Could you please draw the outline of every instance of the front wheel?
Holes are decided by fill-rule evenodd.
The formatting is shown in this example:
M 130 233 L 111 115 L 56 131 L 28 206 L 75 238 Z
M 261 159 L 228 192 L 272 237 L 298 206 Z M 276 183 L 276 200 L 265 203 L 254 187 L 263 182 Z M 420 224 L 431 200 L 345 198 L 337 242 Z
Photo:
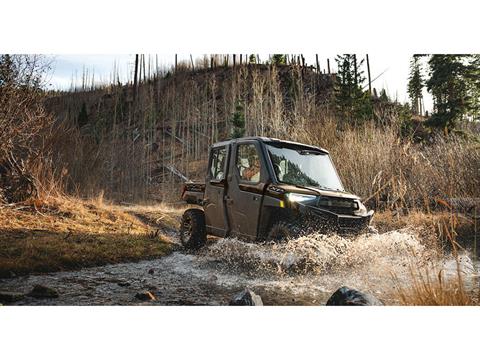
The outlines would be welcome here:
M 203 211 L 199 209 L 189 209 L 184 212 L 182 219 L 180 230 L 180 240 L 183 246 L 188 249 L 197 249 L 205 245 L 206 241 L 206 233 L 205 216 Z
M 280 221 L 273 225 L 268 234 L 266 240 L 269 242 L 281 242 L 299 237 L 302 233 L 300 226 L 295 222 Z

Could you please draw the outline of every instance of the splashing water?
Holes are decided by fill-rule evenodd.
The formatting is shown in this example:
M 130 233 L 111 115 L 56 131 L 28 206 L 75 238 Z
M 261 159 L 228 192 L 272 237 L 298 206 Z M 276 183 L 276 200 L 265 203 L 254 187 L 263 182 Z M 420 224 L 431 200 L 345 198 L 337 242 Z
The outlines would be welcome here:
M 322 274 L 347 270 L 358 269 L 362 267 L 383 264 L 389 264 L 394 268 L 407 264 L 412 258 L 423 261 L 431 259 L 432 255 L 415 235 L 406 231 L 393 231 L 382 234 L 371 235 L 367 234 L 354 237 L 343 237 L 336 235 L 313 234 L 290 240 L 284 243 L 260 244 L 246 243 L 236 239 L 221 239 L 207 249 L 207 256 L 222 261 L 225 265 L 257 275 L 261 272 L 293 275 Z
M 40 300 L 25 298 L 22 304 L 136 304 L 135 293 L 147 289 L 153 292 L 157 299 L 157 304 L 227 304 L 232 294 L 248 286 L 262 296 L 265 304 L 324 304 L 333 291 L 342 286 L 349 286 L 372 294 L 389 304 L 397 303 L 391 292 L 395 285 L 392 274 L 407 284 L 410 279 L 409 266 L 419 267 L 437 265 L 450 269 L 453 277 L 457 268 L 454 259 L 440 260 L 434 251 L 424 244 L 421 237 L 411 228 L 379 234 L 366 234 L 354 237 L 316 234 L 304 236 L 281 243 L 262 244 L 245 242 L 232 238 L 209 240 L 206 247 L 195 253 L 185 253 L 178 251 L 159 259 L 131 263 L 110 265 L 76 271 L 37 275 L 0 280 L 0 291 L 27 292 L 34 284 L 41 283 L 57 289 L 61 295 L 58 299 Z M 471 273 L 471 261 L 465 256 L 460 259 L 462 269 Z

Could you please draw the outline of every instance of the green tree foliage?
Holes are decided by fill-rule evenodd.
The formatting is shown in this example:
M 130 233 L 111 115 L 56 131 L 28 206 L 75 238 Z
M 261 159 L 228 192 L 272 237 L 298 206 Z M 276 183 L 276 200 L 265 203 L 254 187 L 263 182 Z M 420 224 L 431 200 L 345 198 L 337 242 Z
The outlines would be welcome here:
M 365 81 L 364 73 L 361 69 L 365 59 L 358 61 L 355 54 L 345 54 L 336 56 L 336 61 L 338 69 L 335 86 L 335 102 L 337 111 L 344 121 L 355 124 L 371 119 L 373 115 L 373 111 L 371 99 L 369 94 L 363 90 L 363 85 Z
M 423 100 L 422 92 L 424 85 L 424 80 L 421 73 L 421 68 L 420 59 L 421 55 L 414 55 L 411 61 L 410 66 L 410 72 L 408 84 L 408 92 L 411 102 L 412 106 L 412 110 L 414 114 L 419 115 L 422 113 L 422 98 Z
M 480 53 L 475 55 L 471 56 L 471 60 L 469 66 L 470 68 L 468 80 L 468 89 L 471 99 L 471 106 L 470 113 L 472 120 L 480 121 Z
M 286 58 L 285 54 L 273 54 L 271 58 L 271 63 L 277 65 L 282 65 L 286 64 Z
M 239 103 L 237 103 L 233 116 L 231 123 L 232 123 L 232 138 L 239 138 L 244 136 L 245 134 L 245 122 L 244 111 L 243 106 Z
M 256 56 L 253 54 L 252 53 L 249 57 L 249 63 L 252 64 L 256 64 L 257 60 L 256 62 Z
M 472 100 L 472 78 L 474 70 L 472 64 L 467 64 L 470 56 L 466 55 L 432 55 L 429 60 L 430 76 L 426 83 L 428 91 L 432 94 L 434 101 L 434 112 L 432 116 L 429 120 L 429 124 L 446 129 L 454 129 L 458 122 L 462 120 L 474 110 L 474 103 Z

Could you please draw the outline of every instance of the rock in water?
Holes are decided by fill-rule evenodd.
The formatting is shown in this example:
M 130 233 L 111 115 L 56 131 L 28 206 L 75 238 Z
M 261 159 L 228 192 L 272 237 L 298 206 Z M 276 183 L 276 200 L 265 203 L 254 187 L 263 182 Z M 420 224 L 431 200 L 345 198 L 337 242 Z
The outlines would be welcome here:
M 341 306 L 345 305 L 368 306 L 379 306 L 384 305 L 381 301 L 371 295 L 363 293 L 357 290 L 344 286 L 335 291 L 328 300 L 326 304 L 328 306 Z
M 144 301 L 156 300 L 155 296 L 149 291 L 145 291 L 143 292 L 137 293 L 135 296 L 135 298 L 139 300 Z
M 43 285 L 35 285 L 34 287 L 27 295 L 31 297 L 38 298 L 58 298 L 59 295 L 57 291 L 53 289 L 47 287 Z
M 20 293 L 2 292 L 4 293 L 0 293 L 0 302 L 3 303 L 7 304 L 22 300 L 23 299 L 25 295 Z
M 263 306 L 263 303 L 261 297 L 249 289 L 247 288 L 241 292 L 234 295 L 229 304 L 229 305 L 238 306 Z

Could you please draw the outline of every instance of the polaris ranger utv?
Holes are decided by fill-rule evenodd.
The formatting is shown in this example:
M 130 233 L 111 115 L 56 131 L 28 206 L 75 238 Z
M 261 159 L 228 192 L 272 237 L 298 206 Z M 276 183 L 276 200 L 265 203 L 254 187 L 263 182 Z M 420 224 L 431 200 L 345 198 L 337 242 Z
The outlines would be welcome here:
M 194 208 L 186 210 L 183 216 L 180 232 L 181 243 L 188 248 L 198 248 L 205 244 L 207 234 L 220 237 L 233 236 L 255 241 L 275 241 L 298 236 L 307 231 L 359 233 L 367 228 L 374 212 L 367 210 L 358 196 L 345 192 L 343 186 L 327 150 L 313 146 L 270 138 L 258 137 L 246 137 L 212 144 L 209 153 L 208 169 L 205 183 L 184 183 L 182 197 L 187 203 L 199 205 L 203 208 Z

